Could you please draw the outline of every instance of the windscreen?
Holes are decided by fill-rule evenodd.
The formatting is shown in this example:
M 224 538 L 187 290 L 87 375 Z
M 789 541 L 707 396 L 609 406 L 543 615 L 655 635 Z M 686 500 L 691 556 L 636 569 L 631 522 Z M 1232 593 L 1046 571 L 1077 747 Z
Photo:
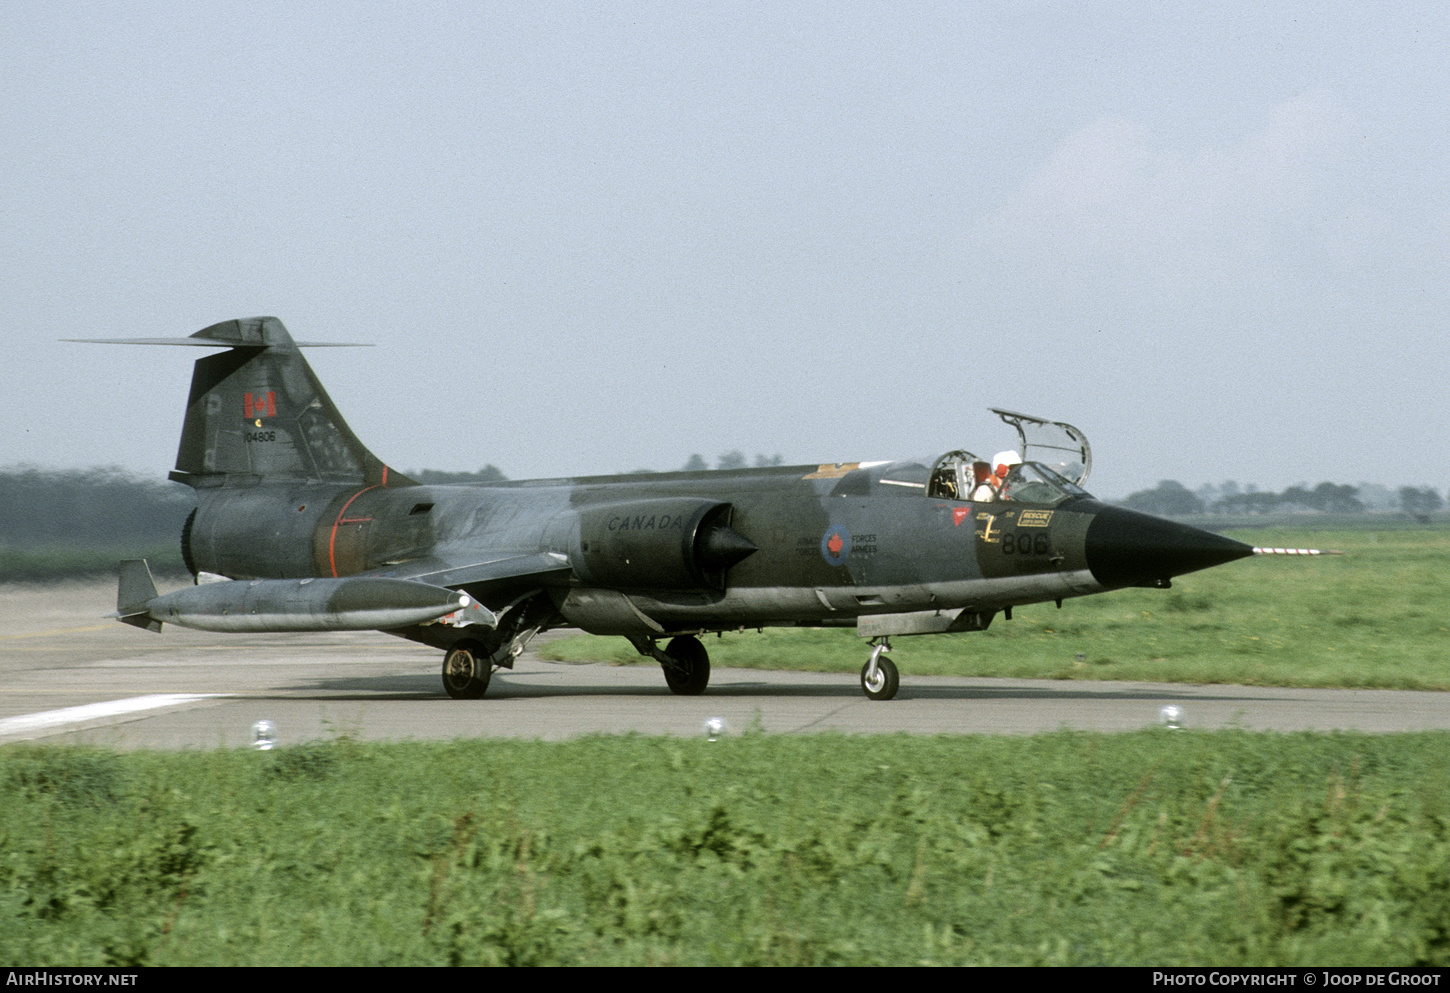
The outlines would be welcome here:
M 1080 487 L 1056 473 L 1048 467 L 1032 461 L 1015 465 L 1006 477 L 998 495 L 999 499 L 1019 502 L 1050 505 L 1054 506 L 1074 497 L 1088 495 Z

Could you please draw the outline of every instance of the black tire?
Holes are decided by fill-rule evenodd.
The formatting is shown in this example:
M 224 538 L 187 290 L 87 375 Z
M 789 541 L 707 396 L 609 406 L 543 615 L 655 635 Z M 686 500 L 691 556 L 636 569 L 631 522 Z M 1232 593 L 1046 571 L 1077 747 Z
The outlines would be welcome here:
M 662 663 L 665 679 L 671 691 L 678 695 L 701 695 L 709 683 L 710 667 L 707 650 L 695 636 L 678 636 L 671 640 L 664 653 L 674 660 L 674 665 Z
M 484 645 L 470 641 L 457 643 L 445 655 L 442 666 L 442 679 L 445 690 L 450 697 L 456 699 L 478 699 L 483 697 L 489 685 L 492 667 L 485 652 Z
M 878 678 L 874 683 L 868 683 L 869 661 L 863 666 L 860 679 L 863 691 L 869 699 L 882 701 L 891 700 L 897 694 L 900 679 L 898 669 L 890 659 L 883 655 L 877 660 Z

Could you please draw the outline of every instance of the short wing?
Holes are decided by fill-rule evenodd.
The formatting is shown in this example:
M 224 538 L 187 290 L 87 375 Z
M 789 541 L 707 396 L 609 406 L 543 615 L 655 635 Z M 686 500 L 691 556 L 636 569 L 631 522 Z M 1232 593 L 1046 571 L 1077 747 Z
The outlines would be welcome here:
M 568 556 L 553 552 L 542 552 L 473 562 L 449 562 L 435 556 L 415 560 L 382 570 L 376 570 L 365 574 L 414 580 L 451 588 L 473 587 L 499 584 L 514 587 L 525 585 L 553 585 L 567 581 L 572 572 Z

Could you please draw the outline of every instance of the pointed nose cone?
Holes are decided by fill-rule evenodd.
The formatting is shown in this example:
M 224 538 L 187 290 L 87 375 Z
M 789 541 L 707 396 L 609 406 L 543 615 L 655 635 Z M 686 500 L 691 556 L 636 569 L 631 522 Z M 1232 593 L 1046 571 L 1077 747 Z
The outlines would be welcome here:
M 1105 587 L 1147 586 L 1166 587 L 1170 578 L 1253 555 L 1252 547 L 1228 538 L 1186 525 L 1118 507 L 1104 506 L 1088 526 L 1085 543 L 1086 561 L 1095 579 Z

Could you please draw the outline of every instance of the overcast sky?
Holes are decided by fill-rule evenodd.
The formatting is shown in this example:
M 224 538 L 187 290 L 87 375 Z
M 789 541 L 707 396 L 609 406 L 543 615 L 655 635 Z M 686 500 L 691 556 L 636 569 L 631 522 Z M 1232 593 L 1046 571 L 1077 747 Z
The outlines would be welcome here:
M 782 454 L 788 463 L 907 457 L 964 447 L 988 456 L 1014 439 L 985 408 L 999 405 L 1077 424 L 1094 444 L 1093 490 L 1114 497 L 1170 477 L 1191 486 L 1230 479 L 1274 489 L 1305 480 L 1450 486 L 1445 318 L 1450 307 L 1450 9 L 1443 4 L 770 3 L 148 4 L 8 1 L 0 18 L 0 387 L 10 414 L 0 435 L 0 465 L 115 466 L 159 478 L 172 466 L 195 350 L 64 344 L 66 336 L 184 335 L 226 318 L 274 314 L 300 339 L 374 342 L 375 348 L 307 353 L 355 432 L 384 460 L 401 468 L 472 470 L 491 462 L 513 478 L 679 467 L 694 453 Z

